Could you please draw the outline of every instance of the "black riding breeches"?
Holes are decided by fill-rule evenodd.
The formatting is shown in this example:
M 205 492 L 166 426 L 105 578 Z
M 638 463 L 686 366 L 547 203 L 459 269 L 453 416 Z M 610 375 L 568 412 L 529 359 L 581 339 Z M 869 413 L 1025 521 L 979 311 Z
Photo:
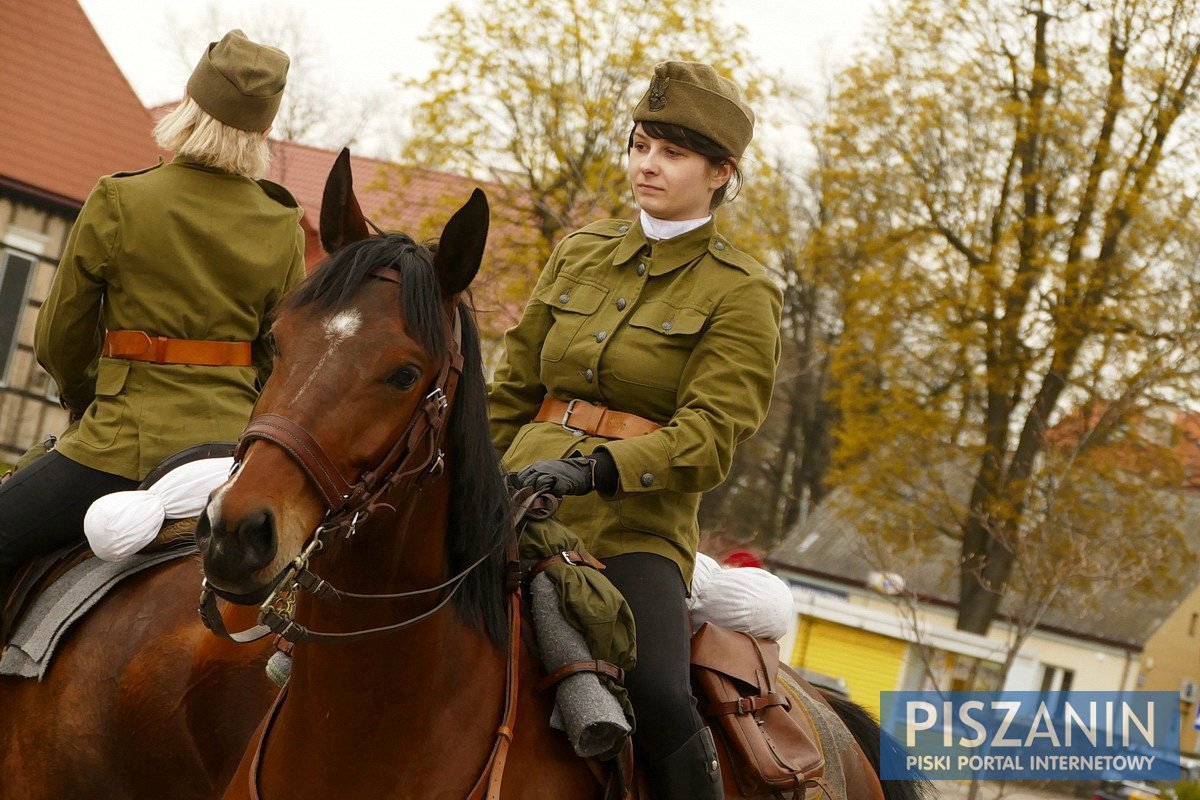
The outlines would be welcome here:
M 626 685 L 637 722 L 635 738 L 640 754 L 651 761 L 658 760 L 674 752 L 703 727 L 690 686 L 690 626 L 686 602 L 686 590 L 677 565 L 665 557 L 648 553 L 629 553 L 602 559 L 606 567 L 604 574 L 627 599 L 635 620 L 637 640 L 637 666 L 626 674 Z
M 56 452 L 52 451 L 15 473 L 10 480 L 0 485 L 0 591 L 5 587 L 12 573 L 27 560 L 82 539 L 84 517 L 91 503 L 105 494 L 138 488 L 137 481 L 86 467 Z

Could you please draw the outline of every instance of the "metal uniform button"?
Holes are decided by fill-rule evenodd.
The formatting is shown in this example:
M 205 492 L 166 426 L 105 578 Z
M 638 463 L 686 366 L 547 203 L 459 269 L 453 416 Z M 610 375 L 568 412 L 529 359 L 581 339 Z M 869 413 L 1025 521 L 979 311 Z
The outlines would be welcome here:
M 595 335 L 595 339 L 598 343 L 604 341 L 607 335 L 605 331 L 600 331 Z
M 639 263 L 638 267 L 636 268 L 636 272 L 639 277 L 644 276 L 646 269 L 646 265 L 643 263 Z
M 721 242 L 719 242 L 719 241 L 715 243 L 715 249 L 719 250 L 723 250 L 725 249 L 725 245 Z
M 594 378 L 594 371 L 589 368 L 584 373 L 585 381 L 589 383 L 593 382 Z
M 559 300 L 563 303 L 567 303 L 569 300 L 569 295 L 565 293 L 561 295 L 560 294 Z
M 644 487 L 649 487 L 653 485 L 655 479 L 653 474 L 649 473 L 644 473 L 640 479 L 641 485 Z
M 619 298 L 616 303 L 616 308 L 617 306 L 618 311 L 622 311 L 627 307 L 627 302 L 625 298 Z
M 662 328 L 667 331 L 671 330 L 673 326 L 671 321 L 666 321 L 662 323 Z
M 619 233 L 624 233 L 628 231 L 630 226 L 626 225 L 621 225 L 618 229 Z

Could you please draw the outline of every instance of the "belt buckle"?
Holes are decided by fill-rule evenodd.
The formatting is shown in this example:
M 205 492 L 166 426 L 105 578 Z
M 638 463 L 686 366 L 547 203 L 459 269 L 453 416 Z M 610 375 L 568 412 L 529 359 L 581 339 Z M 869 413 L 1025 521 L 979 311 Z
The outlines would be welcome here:
M 570 417 L 577 403 L 582 402 L 577 398 L 569 401 L 560 423 L 560 426 L 572 434 L 578 436 L 586 435 L 586 431 L 574 428 L 569 425 Z

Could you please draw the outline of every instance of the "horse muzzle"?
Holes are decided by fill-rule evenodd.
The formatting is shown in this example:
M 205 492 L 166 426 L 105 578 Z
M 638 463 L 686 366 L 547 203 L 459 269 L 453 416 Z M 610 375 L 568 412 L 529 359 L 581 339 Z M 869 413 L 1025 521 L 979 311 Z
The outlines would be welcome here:
M 275 515 L 268 507 L 245 514 L 235 520 L 226 520 L 223 515 L 214 518 L 206 508 L 198 520 L 195 534 L 207 581 L 229 599 L 235 596 L 247 598 L 245 602 L 261 602 L 250 599 L 259 594 L 265 599 L 278 578 L 264 580 L 260 573 L 275 562 L 278 549 L 278 536 Z

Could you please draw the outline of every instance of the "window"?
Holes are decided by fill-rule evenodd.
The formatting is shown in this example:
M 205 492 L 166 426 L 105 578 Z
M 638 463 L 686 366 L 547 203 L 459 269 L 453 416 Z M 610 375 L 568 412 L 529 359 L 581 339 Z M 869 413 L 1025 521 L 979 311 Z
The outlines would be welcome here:
M 1074 671 L 1069 669 L 1045 664 L 1043 668 L 1043 674 L 1040 692 L 1059 691 L 1069 691 L 1073 683 Z
M 7 383 L 9 367 L 17 344 L 21 320 L 27 304 L 30 281 L 38 260 L 33 255 L 13 250 L 1 250 L 0 255 L 0 383 Z

